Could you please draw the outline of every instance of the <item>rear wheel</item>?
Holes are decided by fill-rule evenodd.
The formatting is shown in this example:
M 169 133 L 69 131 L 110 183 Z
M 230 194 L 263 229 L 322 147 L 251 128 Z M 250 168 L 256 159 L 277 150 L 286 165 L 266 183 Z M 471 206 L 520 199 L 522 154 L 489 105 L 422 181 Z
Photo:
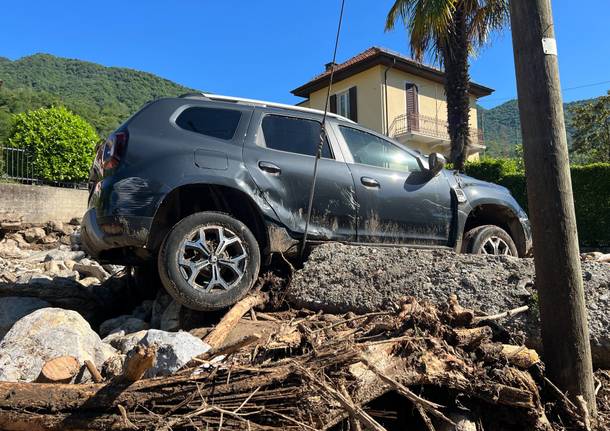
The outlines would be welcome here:
M 203 311 L 220 309 L 232 305 L 244 296 L 254 284 L 260 265 L 260 252 L 258 244 L 252 232 L 241 222 L 225 214 L 213 212 L 200 212 L 187 217 L 176 224 L 168 234 L 161 248 L 158 259 L 159 273 L 164 286 L 168 292 L 176 301 L 189 308 Z
M 472 229 L 465 234 L 463 239 L 462 252 L 474 254 L 503 255 L 518 257 L 518 252 L 515 243 L 506 231 L 497 226 L 491 225 L 484 225 Z

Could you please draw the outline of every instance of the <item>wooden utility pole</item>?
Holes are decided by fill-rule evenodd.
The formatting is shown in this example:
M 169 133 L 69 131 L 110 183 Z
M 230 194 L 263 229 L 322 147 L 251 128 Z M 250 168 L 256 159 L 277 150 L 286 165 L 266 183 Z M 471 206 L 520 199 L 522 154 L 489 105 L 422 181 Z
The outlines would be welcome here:
M 528 202 L 534 242 L 534 254 L 544 356 L 551 379 L 574 400 L 579 394 L 585 398 L 590 414 L 596 414 L 591 356 L 572 190 L 557 54 L 550 0 L 510 0 L 510 10 L 519 106 L 526 170 Z

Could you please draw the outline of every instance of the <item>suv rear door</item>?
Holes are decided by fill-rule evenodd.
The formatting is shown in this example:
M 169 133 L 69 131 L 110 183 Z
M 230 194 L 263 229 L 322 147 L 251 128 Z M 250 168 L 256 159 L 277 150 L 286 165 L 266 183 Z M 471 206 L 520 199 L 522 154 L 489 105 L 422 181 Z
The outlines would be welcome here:
M 310 189 L 314 166 L 315 154 L 319 141 L 321 125 L 317 117 L 303 114 L 257 108 L 254 113 L 245 145 L 243 157 L 248 169 L 266 200 L 283 224 L 293 233 L 302 234 L 304 230 Z M 356 237 L 356 212 L 354 183 L 351 173 L 343 159 L 336 143 L 331 136 L 331 142 L 325 142 L 322 157 L 319 162 L 315 196 L 309 230 L 309 239 L 320 240 L 339 240 L 354 241 Z
M 341 141 L 344 154 L 354 178 L 358 205 L 358 241 L 366 243 L 379 242 L 397 244 L 432 245 L 448 245 L 452 219 L 450 187 L 444 173 L 433 177 L 424 169 L 416 156 L 403 148 L 377 134 L 356 126 L 335 124 L 334 128 Z

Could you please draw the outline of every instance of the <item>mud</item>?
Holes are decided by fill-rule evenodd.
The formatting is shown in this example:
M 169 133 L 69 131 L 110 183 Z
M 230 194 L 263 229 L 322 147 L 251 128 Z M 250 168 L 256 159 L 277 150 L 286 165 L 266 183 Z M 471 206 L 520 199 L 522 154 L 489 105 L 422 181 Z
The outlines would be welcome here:
M 329 312 L 353 312 L 362 313 L 393 308 L 406 295 L 443 304 L 451 294 L 456 294 L 461 304 L 488 314 L 498 313 L 524 305 L 530 305 L 530 311 L 501 322 L 513 332 L 517 342 L 525 340 L 534 347 L 539 347 L 539 328 L 533 259 L 458 254 L 443 250 L 426 250 L 386 247 L 348 246 L 340 244 L 321 245 L 313 250 L 303 269 L 298 271 L 293 278 L 287 297 L 294 306 Z M 604 366 L 610 366 L 610 264 L 584 261 L 582 265 L 591 339 L 595 362 Z

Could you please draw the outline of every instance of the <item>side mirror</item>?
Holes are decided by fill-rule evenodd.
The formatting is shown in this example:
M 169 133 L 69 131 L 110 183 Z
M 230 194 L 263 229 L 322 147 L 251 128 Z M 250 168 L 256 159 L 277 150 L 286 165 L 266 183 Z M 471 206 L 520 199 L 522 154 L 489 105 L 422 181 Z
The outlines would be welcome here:
M 431 153 L 428 157 L 429 170 L 431 174 L 435 176 L 442 171 L 446 164 L 446 159 L 442 154 L 436 153 Z

